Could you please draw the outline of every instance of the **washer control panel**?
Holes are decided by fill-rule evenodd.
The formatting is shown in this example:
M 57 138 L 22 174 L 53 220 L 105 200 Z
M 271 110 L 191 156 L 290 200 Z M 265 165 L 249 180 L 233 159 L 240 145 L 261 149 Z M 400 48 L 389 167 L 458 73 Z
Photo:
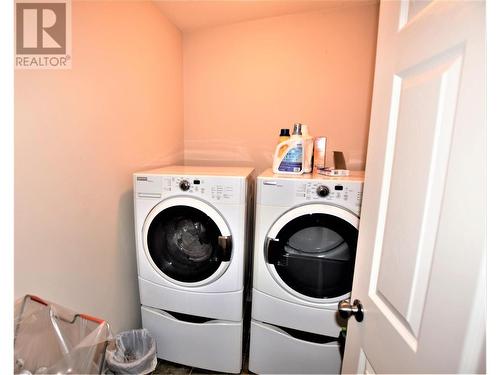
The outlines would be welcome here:
M 168 196 L 182 194 L 196 196 L 213 202 L 230 203 L 238 203 L 241 201 L 243 185 L 242 180 L 233 178 L 217 178 L 209 176 L 162 176 L 162 194 Z
M 162 175 L 134 174 L 134 190 L 137 198 L 152 199 L 164 199 L 173 196 L 191 196 L 215 203 L 232 204 L 241 204 L 245 202 L 246 196 L 246 183 L 245 179 L 240 177 L 212 176 L 176 175 Z

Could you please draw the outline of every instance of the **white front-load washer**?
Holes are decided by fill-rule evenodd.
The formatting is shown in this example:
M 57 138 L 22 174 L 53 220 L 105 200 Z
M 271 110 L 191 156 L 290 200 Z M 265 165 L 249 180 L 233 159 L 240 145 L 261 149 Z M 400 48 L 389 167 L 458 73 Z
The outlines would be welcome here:
M 336 313 L 338 302 L 349 297 L 352 286 L 364 176 L 363 172 L 353 172 L 347 177 L 331 177 L 315 174 L 292 176 L 274 175 L 271 170 L 267 170 L 257 178 L 251 334 L 249 364 L 249 370 L 258 373 L 339 373 L 341 364 L 340 333 L 346 322 L 341 320 Z
M 253 168 L 170 166 L 134 174 L 134 200 L 138 277 L 143 327 L 148 329 L 156 339 L 159 358 L 191 366 L 222 372 L 239 373 L 242 362 L 242 339 L 244 292 L 249 240 L 248 210 L 252 190 L 249 182 Z

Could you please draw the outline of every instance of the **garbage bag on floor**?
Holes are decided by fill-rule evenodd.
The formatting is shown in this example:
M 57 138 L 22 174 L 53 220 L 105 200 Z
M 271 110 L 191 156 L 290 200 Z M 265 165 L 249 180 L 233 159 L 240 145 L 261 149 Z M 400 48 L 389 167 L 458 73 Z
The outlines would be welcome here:
M 79 314 L 64 307 L 31 295 L 27 295 L 15 302 L 14 320 L 14 373 L 19 374 L 67 374 L 71 373 L 88 374 L 97 374 L 102 372 L 107 343 L 113 337 L 107 322 L 84 314 Z
M 147 374 L 155 370 L 157 364 L 156 349 L 156 342 L 147 329 L 136 329 L 138 330 L 125 331 L 115 336 L 115 346 L 109 346 L 106 351 L 106 361 L 109 370 L 117 374 Z

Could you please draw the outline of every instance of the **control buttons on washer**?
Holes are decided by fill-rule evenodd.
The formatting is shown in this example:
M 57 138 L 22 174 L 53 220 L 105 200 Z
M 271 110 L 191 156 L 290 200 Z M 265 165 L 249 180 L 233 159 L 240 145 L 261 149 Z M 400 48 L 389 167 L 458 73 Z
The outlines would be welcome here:
M 316 191 L 318 195 L 318 196 L 323 197 L 327 197 L 329 195 L 330 191 L 328 187 L 324 185 L 319 185 Z
M 189 181 L 185 180 L 181 180 L 179 184 L 179 186 L 182 191 L 186 191 L 189 190 L 190 186 L 190 185 Z

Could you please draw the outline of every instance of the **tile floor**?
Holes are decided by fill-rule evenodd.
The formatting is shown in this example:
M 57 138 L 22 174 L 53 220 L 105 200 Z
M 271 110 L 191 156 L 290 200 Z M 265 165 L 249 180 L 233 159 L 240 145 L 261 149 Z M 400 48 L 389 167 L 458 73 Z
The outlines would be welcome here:
M 175 375 L 184 375 L 207 374 L 222 374 L 220 373 L 211 371 L 197 368 L 189 367 L 159 359 L 158 364 L 155 370 L 152 374 Z M 254 374 L 248 371 L 248 359 L 245 354 L 243 362 L 243 368 L 240 374 Z

